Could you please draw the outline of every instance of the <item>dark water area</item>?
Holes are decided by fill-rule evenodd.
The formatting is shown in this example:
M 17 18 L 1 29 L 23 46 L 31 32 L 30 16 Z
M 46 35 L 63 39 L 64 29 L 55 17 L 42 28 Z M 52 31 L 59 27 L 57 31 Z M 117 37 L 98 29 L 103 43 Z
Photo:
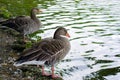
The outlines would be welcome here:
M 9 5 L 5 6 L 8 10 L 8 12 L 13 13 L 14 16 L 23 14 L 27 15 L 27 9 L 29 13 L 30 8 L 35 6 L 39 8 L 43 11 L 42 13 L 37 15 L 41 21 L 42 25 L 43 25 L 42 29 L 45 33 L 39 34 L 37 34 L 43 38 L 52 36 L 57 27 L 61 26 L 67 28 L 70 35 L 71 36 L 70 41 L 71 45 L 71 49 L 67 56 L 56 66 L 56 73 L 57 73 L 63 76 L 64 80 L 119 80 L 120 74 L 120 1 L 118 0 L 52 0 L 48 1 L 44 0 L 26 0 L 27 4 L 22 6 L 18 7 L 12 5 L 7 8 L 8 6 Z M 21 5 L 23 1 L 24 5 L 26 3 L 22 0 L 18 1 Z M 46 70 L 50 71 L 47 69 L 46 69 Z M 2 1 L 5 2 L 7 1 Z

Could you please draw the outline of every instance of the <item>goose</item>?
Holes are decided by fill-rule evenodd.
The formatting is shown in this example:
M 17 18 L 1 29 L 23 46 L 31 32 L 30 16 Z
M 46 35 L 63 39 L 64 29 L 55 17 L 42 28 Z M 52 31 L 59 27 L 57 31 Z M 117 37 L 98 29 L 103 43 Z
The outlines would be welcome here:
M 39 29 L 41 26 L 41 22 L 36 16 L 36 14 L 41 13 L 39 12 L 43 12 L 39 9 L 37 8 L 32 8 L 30 14 L 30 16 L 18 16 L 15 18 L 11 18 L 7 20 L 3 21 L 0 22 L 1 25 L 4 26 L 11 28 L 17 31 L 24 37 L 27 35 L 32 33 L 38 30 L 39 30 Z
M 42 39 L 40 42 L 36 43 L 30 48 L 24 51 L 23 52 L 17 60 L 15 61 L 14 66 L 17 66 L 15 67 L 24 65 L 28 64 L 26 65 L 41 65 L 42 67 L 42 75 L 47 75 L 47 74 L 44 70 L 44 66 L 51 66 L 52 75 L 51 73 L 52 78 L 60 77 L 56 75 L 54 73 L 54 65 L 64 58 L 66 56 L 70 49 L 70 43 L 68 39 L 70 36 L 65 28 L 61 27 L 59 27 L 55 32 L 53 37 Z

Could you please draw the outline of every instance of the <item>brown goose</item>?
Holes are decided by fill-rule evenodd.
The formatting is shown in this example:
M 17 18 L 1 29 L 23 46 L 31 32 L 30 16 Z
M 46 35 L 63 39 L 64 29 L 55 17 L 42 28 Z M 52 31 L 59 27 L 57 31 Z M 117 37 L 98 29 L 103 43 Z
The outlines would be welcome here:
M 38 17 L 37 19 L 36 14 L 41 12 L 38 8 L 34 8 L 31 10 L 30 17 L 28 16 L 19 16 L 15 18 L 6 20 L 7 21 L 1 21 L 0 23 L 2 26 L 6 26 L 10 28 L 14 29 L 19 32 L 24 36 L 31 33 L 35 32 L 35 31 L 39 30 L 39 29 L 41 25 L 40 20 L 38 20 Z
M 67 38 L 68 37 L 70 37 L 65 28 L 60 27 L 60 28 L 57 29 L 54 34 L 53 38 L 46 38 L 37 43 L 33 46 L 27 50 L 22 53 L 20 57 L 21 58 L 18 58 L 14 64 L 16 66 L 22 66 L 24 64 L 30 64 L 41 65 L 42 67 L 42 74 L 45 75 L 47 74 L 44 71 L 44 65 L 48 65 L 53 67 L 51 68 L 52 72 L 52 78 L 56 78 L 57 76 L 54 75 L 54 64 L 64 58 L 69 51 L 70 49 L 70 44 Z

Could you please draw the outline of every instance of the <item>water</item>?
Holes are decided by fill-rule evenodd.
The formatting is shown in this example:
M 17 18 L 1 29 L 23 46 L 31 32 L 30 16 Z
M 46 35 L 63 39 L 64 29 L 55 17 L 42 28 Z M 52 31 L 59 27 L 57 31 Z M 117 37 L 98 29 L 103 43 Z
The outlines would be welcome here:
M 71 36 L 70 41 L 71 45 L 71 49 L 70 51 L 63 61 L 60 62 L 56 67 L 56 73 L 63 75 L 64 80 L 114 80 L 118 80 L 120 76 L 120 1 L 118 0 L 57 0 L 55 1 L 46 1 L 47 4 L 39 4 L 38 8 L 42 8 L 43 12 L 43 13 L 38 15 L 43 25 L 43 29 L 46 31 L 42 34 L 38 34 L 43 37 L 41 38 L 49 37 L 53 36 L 54 32 L 58 26 L 62 26 L 68 29 L 68 31 Z

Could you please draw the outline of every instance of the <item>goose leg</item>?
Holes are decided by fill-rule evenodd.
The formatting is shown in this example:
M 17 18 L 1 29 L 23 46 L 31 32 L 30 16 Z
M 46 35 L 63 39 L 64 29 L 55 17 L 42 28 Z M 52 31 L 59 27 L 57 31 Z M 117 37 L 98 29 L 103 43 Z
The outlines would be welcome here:
M 45 72 L 44 70 L 44 66 L 42 66 L 42 75 L 45 76 L 50 76 L 50 74 Z
M 28 41 L 25 35 L 23 37 L 23 41 L 25 42 L 29 42 Z
M 55 75 L 54 72 L 55 68 L 54 70 L 54 66 L 53 65 L 51 69 L 52 73 L 52 78 L 61 78 L 61 76 Z

